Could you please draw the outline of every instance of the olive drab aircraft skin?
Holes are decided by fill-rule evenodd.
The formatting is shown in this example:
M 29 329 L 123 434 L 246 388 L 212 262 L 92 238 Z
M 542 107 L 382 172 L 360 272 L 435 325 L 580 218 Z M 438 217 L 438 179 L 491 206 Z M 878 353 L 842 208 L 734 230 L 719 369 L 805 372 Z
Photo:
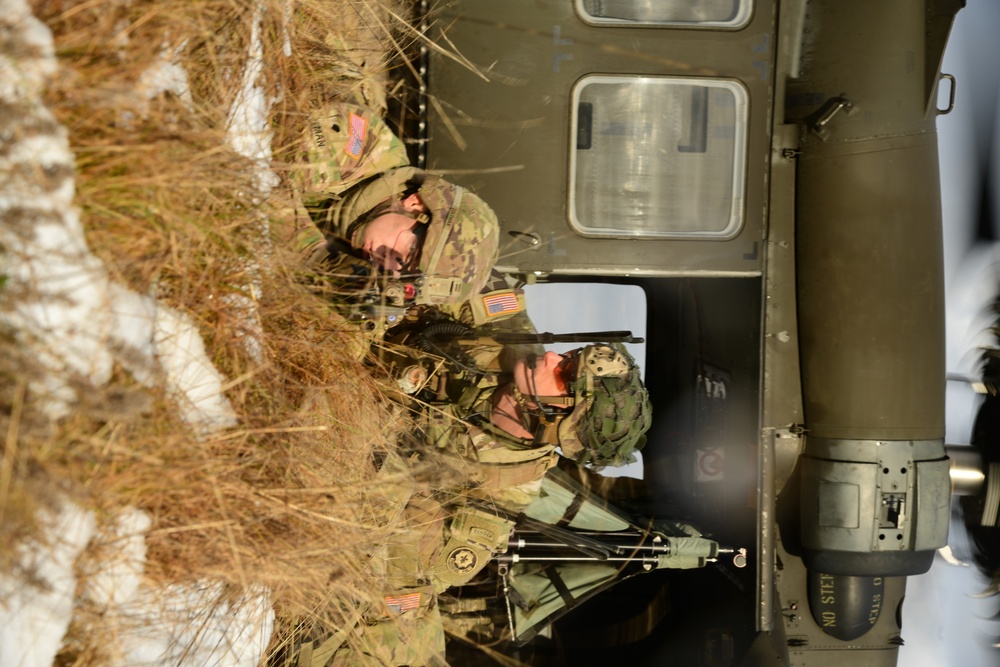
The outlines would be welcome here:
M 687 513 L 722 542 L 757 544 L 744 574 L 718 568 L 672 574 L 644 587 L 644 611 L 609 597 L 604 609 L 644 617 L 645 632 L 622 625 L 613 649 L 586 619 L 556 624 L 563 645 L 640 664 L 737 665 L 896 665 L 906 577 L 927 571 L 936 549 L 946 544 L 951 490 L 944 440 L 944 298 L 936 120 L 956 82 L 939 71 L 944 48 L 961 0 L 737 0 L 646 2 L 623 0 L 451 0 L 426 3 L 424 31 L 438 47 L 426 51 L 419 157 L 421 164 L 473 189 L 494 208 L 503 226 L 499 267 L 530 281 L 631 283 L 643 287 L 648 307 L 646 379 L 655 407 L 646 460 L 644 510 Z

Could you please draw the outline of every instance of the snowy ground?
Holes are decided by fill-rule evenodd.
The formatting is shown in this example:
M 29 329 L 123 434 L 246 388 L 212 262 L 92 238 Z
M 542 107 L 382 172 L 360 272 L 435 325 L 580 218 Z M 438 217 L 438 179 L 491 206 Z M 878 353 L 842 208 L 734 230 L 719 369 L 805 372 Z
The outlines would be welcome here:
M 0 100 L 7 114 L 0 139 L 0 245 L 6 250 L 3 271 L 8 277 L 7 288 L 30 287 L 37 297 L 4 314 L 5 324 L 18 331 L 21 345 L 32 347 L 49 372 L 30 389 L 48 397 L 47 408 L 53 419 L 65 414 L 77 397 L 68 379 L 73 374 L 86 377 L 97 387 L 107 382 L 114 362 L 122 364 L 139 382 L 164 386 L 195 433 L 205 435 L 235 423 L 234 412 L 222 392 L 223 378 L 207 358 L 200 334 L 187 316 L 110 280 L 101 262 L 88 249 L 74 204 L 74 162 L 65 133 L 41 102 L 41 92 L 57 68 L 50 30 L 33 17 L 25 0 L 0 0 L 0 27 L 7 52 L 0 54 Z M 87 579 L 83 600 L 104 610 L 113 646 L 107 647 L 115 665 L 206 664 L 249 667 L 259 663 L 271 633 L 273 618 L 265 590 L 253 590 L 233 604 L 213 604 L 221 589 L 216 583 L 200 582 L 152 590 L 142 580 L 148 517 L 138 510 L 124 514 L 111 527 L 99 527 L 94 515 L 65 500 L 58 513 L 40 518 L 48 548 L 26 543 L 20 550 L 23 569 L 37 576 L 32 583 L 0 573 L 0 665 L 7 667 L 49 667 L 60 648 L 76 602 L 78 557 L 89 542 L 116 546 Z M 239 95 L 229 114 L 229 140 L 232 147 L 258 165 L 258 201 L 265 197 L 277 178 L 270 170 L 270 136 L 267 132 L 267 100 L 258 82 L 261 72 L 258 10 Z M 181 99 L 189 98 L 186 73 L 165 50 L 163 61 L 140 78 L 136 96 L 171 90 Z M 67 174 L 55 188 L 39 187 L 35 178 L 40 168 L 47 174 Z M 244 304 L 248 321 L 253 322 L 252 299 Z

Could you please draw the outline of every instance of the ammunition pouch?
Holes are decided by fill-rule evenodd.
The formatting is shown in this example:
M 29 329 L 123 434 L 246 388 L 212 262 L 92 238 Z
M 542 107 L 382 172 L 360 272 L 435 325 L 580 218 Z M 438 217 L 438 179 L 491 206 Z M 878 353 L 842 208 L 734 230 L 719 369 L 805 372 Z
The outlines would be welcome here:
M 450 537 L 436 562 L 430 569 L 436 586 L 439 590 L 468 583 L 495 555 L 506 551 L 509 536 L 514 524 L 512 520 L 500 517 L 474 507 L 463 507 L 451 518 Z
M 510 488 L 541 480 L 547 471 L 558 463 L 559 457 L 554 445 L 550 445 L 521 449 L 514 449 L 497 442 L 489 433 L 479 428 L 470 426 L 469 430 L 472 442 L 479 465 L 474 472 L 476 479 L 485 490 L 499 494 Z

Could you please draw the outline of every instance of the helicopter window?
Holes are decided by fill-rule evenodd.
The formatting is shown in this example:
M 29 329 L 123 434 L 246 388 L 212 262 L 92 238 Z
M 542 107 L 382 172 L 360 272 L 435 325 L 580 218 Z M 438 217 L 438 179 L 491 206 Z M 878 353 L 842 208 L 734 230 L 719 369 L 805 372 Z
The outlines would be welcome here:
M 749 0 L 576 0 L 577 10 L 586 22 L 599 25 L 664 25 L 688 27 L 707 27 L 740 28 L 747 24 L 751 16 L 752 4 Z
M 569 205 L 570 223 L 580 234 L 589 236 L 688 237 L 730 238 L 738 233 L 742 225 L 745 151 L 748 100 L 746 91 L 739 83 L 723 80 L 670 77 L 588 76 L 578 82 L 573 91 L 572 135 L 575 139 L 575 150 L 571 153 Z

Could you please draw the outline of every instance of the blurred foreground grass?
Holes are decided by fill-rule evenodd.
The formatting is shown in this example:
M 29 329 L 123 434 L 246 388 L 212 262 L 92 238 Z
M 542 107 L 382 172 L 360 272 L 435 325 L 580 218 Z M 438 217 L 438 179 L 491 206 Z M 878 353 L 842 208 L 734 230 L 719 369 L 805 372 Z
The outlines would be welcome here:
M 303 618 L 338 627 L 352 600 L 365 599 L 364 557 L 394 530 L 391 521 L 376 526 L 365 519 L 380 494 L 372 486 L 372 453 L 386 448 L 402 424 L 367 371 L 349 352 L 356 347 L 356 333 L 303 285 L 295 256 L 290 253 L 292 198 L 286 180 L 296 141 L 310 115 L 330 102 L 363 96 L 379 104 L 395 79 L 390 65 L 413 40 L 405 0 L 265 0 L 255 3 L 221 0 L 33 1 L 33 13 L 53 31 L 59 68 L 45 102 L 68 132 L 77 163 L 76 198 L 89 247 L 104 263 L 113 280 L 190 315 L 196 322 L 211 360 L 229 381 L 225 391 L 238 416 L 238 426 L 199 439 L 181 418 L 171 397 L 144 389 L 120 367 L 107 387 L 83 387 L 71 417 L 55 423 L 45 418 L 27 386 L 37 362 L 7 335 L 0 337 L 0 432 L 5 434 L 0 485 L 0 564 L 8 573 L 16 567 L 16 545 L 35 535 L 37 512 L 65 495 L 109 524 L 128 507 L 140 508 L 151 517 L 145 577 L 158 585 L 206 580 L 220 582 L 237 594 L 253 583 L 267 588 L 278 618 L 277 649 L 282 632 Z M 239 91 L 258 15 L 264 94 L 270 105 L 269 126 L 277 186 L 262 195 L 256 164 L 230 147 L 228 114 Z M 78 609 L 61 661 L 78 665 L 103 665 L 100 610 Z M 93 544 L 84 560 L 99 565 L 109 545 Z M 188 91 L 170 84 L 182 69 Z

